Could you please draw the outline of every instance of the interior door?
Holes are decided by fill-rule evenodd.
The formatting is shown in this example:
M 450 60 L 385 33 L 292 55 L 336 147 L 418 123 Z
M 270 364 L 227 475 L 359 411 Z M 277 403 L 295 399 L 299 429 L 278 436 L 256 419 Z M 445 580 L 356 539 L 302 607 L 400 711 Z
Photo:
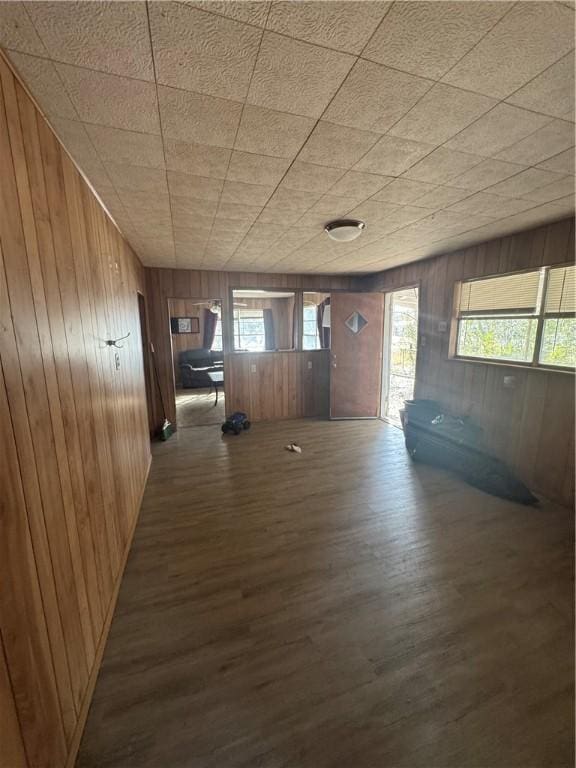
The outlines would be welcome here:
M 333 292 L 331 296 L 330 313 L 331 337 L 331 359 L 330 414 L 331 418 L 376 418 L 379 414 L 382 361 L 384 295 L 380 293 L 354 292 Z

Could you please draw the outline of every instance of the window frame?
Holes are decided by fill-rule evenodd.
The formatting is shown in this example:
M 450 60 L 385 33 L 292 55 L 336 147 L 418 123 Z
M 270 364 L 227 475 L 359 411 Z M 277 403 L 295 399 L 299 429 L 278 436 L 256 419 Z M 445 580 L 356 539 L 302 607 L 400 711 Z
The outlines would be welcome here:
M 576 317 L 576 313 L 567 312 L 545 313 L 545 302 L 550 272 L 551 270 L 574 266 L 574 261 L 565 263 L 553 264 L 513 271 L 480 276 L 475 278 L 464 278 L 457 281 L 454 285 L 449 351 L 449 359 L 467 362 L 471 362 L 509 367 L 519 367 L 550 372 L 576 373 L 576 366 L 558 366 L 540 362 L 543 333 L 545 320 L 569 317 Z M 541 271 L 543 274 L 543 281 L 539 297 L 539 303 L 534 314 L 529 314 L 522 310 L 515 313 L 480 311 L 476 315 L 495 318 L 536 319 L 537 323 L 532 357 L 531 361 L 503 360 L 498 359 L 457 354 L 462 316 L 459 309 L 462 284 L 512 275 Z
M 299 337 L 301 330 L 302 289 L 292 287 L 289 285 L 285 287 L 261 285 L 255 285 L 250 283 L 246 285 L 231 284 L 228 289 L 228 296 L 229 308 L 226 314 L 226 325 L 228 336 L 228 345 L 227 354 L 240 355 L 257 355 L 283 353 L 292 353 L 302 351 L 301 346 L 301 341 Z M 296 310 L 293 323 L 293 345 L 291 349 L 281 350 L 262 350 L 253 352 L 246 350 L 237 349 L 235 344 L 234 291 L 264 291 L 274 293 L 293 293 Z

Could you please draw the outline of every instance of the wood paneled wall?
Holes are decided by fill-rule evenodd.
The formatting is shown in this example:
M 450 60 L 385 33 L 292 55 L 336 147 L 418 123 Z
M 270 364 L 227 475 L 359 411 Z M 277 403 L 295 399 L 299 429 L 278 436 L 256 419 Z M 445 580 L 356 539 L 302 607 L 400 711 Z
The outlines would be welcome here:
M 228 355 L 226 373 L 228 377 L 226 387 L 227 411 L 241 410 L 248 412 L 251 420 L 255 421 L 309 417 L 327 417 L 329 413 L 329 400 L 330 390 L 329 381 L 329 350 L 318 350 L 305 352 L 280 352 Z
M 226 411 L 237 409 L 248 411 L 252 420 L 262 420 L 320 415 L 328 412 L 329 388 L 326 383 L 329 375 L 326 352 L 282 352 L 251 354 L 232 352 L 231 335 L 230 288 L 288 289 L 313 291 L 352 290 L 358 285 L 358 280 L 350 277 L 311 275 L 291 275 L 146 268 L 146 276 L 150 329 L 168 419 L 175 424 L 174 382 L 169 323 L 168 298 L 195 298 L 218 299 L 222 300 L 225 371 Z M 161 410 L 158 397 L 155 397 L 156 422 L 161 425 Z M 251 373 L 251 364 L 256 364 L 256 373 Z M 307 366 L 312 359 L 312 368 Z
M 74 759 L 140 503 L 150 459 L 137 292 L 144 290 L 144 271 L 33 104 L 0 57 L 0 435 L 0 740 L 2 768 L 59 768 Z M 107 347 L 104 340 L 131 333 L 122 350 Z
M 565 372 L 537 370 L 516 366 L 467 362 L 448 358 L 449 332 L 438 332 L 438 321 L 451 321 L 454 284 L 457 280 L 574 261 L 574 220 L 568 219 L 559 222 L 475 246 L 453 253 L 386 271 L 365 279 L 364 286 L 371 290 L 391 290 L 415 284 L 420 284 L 419 345 L 416 380 L 416 397 L 437 399 L 453 412 L 467 414 L 484 427 L 487 446 L 510 464 L 529 485 L 550 498 L 570 505 L 574 498 L 574 374 Z M 516 385 L 514 389 L 505 388 L 502 381 L 507 374 L 515 377 Z

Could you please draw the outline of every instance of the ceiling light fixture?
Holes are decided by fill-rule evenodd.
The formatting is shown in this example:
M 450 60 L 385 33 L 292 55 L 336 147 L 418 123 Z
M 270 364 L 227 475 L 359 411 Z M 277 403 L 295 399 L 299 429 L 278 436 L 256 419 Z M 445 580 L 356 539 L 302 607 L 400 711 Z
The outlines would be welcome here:
M 366 226 L 365 222 L 353 219 L 341 219 L 332 221 L 325 225 L 325 230 L 329 237 L 338 242 L 348 242 L 357 238 L 362 232 Z

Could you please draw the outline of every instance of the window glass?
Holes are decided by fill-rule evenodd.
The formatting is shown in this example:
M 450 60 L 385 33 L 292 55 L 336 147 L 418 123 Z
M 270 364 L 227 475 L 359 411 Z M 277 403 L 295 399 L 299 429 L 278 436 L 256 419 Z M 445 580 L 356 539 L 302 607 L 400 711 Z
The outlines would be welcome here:
M 485 360 L 505 361 L 537 365 L 573 368 L 576 364 L 576 266 L 544 267 L 535 271 L 509 274 L 475 280 L 463 281 L 460 285 L 457 319 L 456 355 Z
M 467 317 L 460 319 L 457 354 L 463 356 L 499 360 L 526 362 L 532 361 L 537 328 L 537 318 L 517 318 L 513 317 L 501 318 L 483 317 L 479 318 Z
M 307 350 L 326 349 L 330 347 L 330 294 L 319 292 L 303 292 L 302 338 L 302 349 Z
M 252 289 L 234 289 L 232 293 L 233 303 L 234 351 L 255 352 L 289 350 L 294 349 L 294 323 L 295 293 L 291 291 Z
M 256 352 L 265 350 L 265 335 L 263 309 L 234 309 L 234 346 L 237 351 L 245 351 Z
M 218 318 L 216 324 L 214 335 L 214 339 L 212 344 L 211 349 L 215 351 L 223 351 L 222 332 L 222 328 L 221 313 L 218 309 Z
M 539 360 L 542 365 L 565 367 L 576 367 L 576 318 L 572 317 L 545 318 L 543 329 Z

